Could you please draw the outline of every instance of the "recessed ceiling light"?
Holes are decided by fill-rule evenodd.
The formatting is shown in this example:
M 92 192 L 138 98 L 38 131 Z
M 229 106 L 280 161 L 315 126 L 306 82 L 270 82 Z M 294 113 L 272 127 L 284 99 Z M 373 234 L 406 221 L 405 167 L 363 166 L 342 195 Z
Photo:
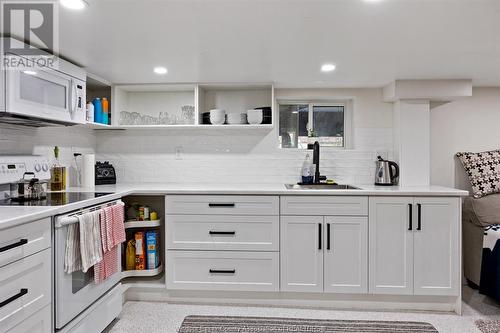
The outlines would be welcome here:
M 321 71 L 326 72 L 330 72 L 335 70 L 336 68 L 337 67 L 333 64 L 324 64 L 323 66 L 322 64 Z
M 60 0 L 61 5 L 67 8 L 77 10 L 81 10 L 88 6 L 88 3 L 84 0 Z
M 23 73 L 29 75 L 36 75 L 37 73 L 36 71 L 28 70 L 24 70 Z
M 163 75 L 167 73 L 168 72 L 167 68 L 163 67 L 155 67 L 154 70 L 155 73 L 158 74 Z

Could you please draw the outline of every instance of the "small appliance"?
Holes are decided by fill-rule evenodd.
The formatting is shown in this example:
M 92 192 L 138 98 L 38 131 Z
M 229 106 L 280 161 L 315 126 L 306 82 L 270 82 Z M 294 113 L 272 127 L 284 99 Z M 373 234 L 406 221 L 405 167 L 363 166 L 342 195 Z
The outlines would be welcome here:
M 392 161 L 384 160 L 380 155 L 377 158 L 376 164 L 375 181 L 375 185 L 385 186 L 389 186 L 398 185 L 399 177 L 399 168 L 398 164 Z
M 29 71 L 20 69 L 0 70 L 0 123 L 4 123 L 35 127 L 47 126 L 60 124 L 69 125 L 84 124 L 86 120 L 86 72 L 81 68 L 62 59 L 57 58 L 57 67 L 45 67 L 41 66 Z M 9 58 L 20 63 L 27 60 L 21 55 L 9 54 Z M 25 45 L 26 50 L 31 46 Z M 1 37 L 0 42 L 4 41 Z
M 107 161 L 103 162 L 97 162 L 95 166 L 95 185 L 117 184 L 116 183 L 116 175 L 114 167 Z

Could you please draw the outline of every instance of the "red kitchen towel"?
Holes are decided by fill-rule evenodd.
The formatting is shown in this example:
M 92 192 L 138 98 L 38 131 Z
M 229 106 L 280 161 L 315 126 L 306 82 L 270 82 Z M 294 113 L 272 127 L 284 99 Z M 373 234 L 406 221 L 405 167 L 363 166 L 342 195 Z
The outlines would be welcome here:
M 119 203 L 111 207 L 112 211 L 112 215 L 111 224 L 112 234 L 111 247 L 117 246 L 126 241 L 126 238 L 124 222 L 124 203 Z M 109 246 L 111 244 L 108 244 L 108 248 Z
M 110 207 L 106 207 L 100 211 L 100 227 L 103 252 L 103 260 L 94 265 L 94 281 L 97 284 L 102 282 L 114 274 L 118 272 L 118 246 L 127 239 L 126 238 L 124 223 L 124 203 L 118 203 Z
M 94 283 L 98 284 L 104 281 L 114 274 L 118 272 L 118 246 L 116 246 L 111 250 L 106 252 L 103 256 L 103 260 L 98 263 L 94 266 Z
M 100 218 L 100 224 L 101 240 L 103 253 L 106 253 L 108 250 L 107 243 L 108 245 L 107 236 L 107 230 L 106 215 L 104 209 L 101 209 L 100 212 L 99 216 Z

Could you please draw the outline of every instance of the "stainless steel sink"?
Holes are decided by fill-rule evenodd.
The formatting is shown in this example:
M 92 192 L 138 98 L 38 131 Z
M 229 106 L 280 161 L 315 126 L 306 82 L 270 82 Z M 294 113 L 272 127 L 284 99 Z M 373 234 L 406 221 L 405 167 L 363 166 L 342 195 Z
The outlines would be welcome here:
M 323 183 L 319 184 L 310 184 L 306 185 L 290 184 L 285 184 L 286 189 L 299 190 L 360 190 L 360 188 L 351 185 L 339 184 L 328 184 Z

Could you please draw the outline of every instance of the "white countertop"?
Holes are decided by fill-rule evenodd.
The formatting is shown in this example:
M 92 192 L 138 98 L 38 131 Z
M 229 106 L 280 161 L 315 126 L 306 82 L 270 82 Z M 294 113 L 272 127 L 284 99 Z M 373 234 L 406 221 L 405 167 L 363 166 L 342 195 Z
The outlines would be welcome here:
M 435 186 L 426 186 L 406 187 L 394 186 L 388 187 L 369 185 L 355 185 L 360 190 L 306 190 L 286 189 L 284 184 L 208 184 L 154 183 L 124 183 L 115 185 L 103 185 L 97 186 L 93 189 L 85 188 L 70 188 L 69 192 L 114 192 L 112 194 L 61 206 L 38 207 L 30 206 L 0 206 L 0 230 L 20 224 L 51 216 L 62 214 L 85 207 L 116 199 L 133 194 L 209 194 L 218 195 L 222 194 L 259 195 L 332 195 L 391 196 L 451 196 L 460 197 L 467 196 L 469 192 L 450 188 Z

